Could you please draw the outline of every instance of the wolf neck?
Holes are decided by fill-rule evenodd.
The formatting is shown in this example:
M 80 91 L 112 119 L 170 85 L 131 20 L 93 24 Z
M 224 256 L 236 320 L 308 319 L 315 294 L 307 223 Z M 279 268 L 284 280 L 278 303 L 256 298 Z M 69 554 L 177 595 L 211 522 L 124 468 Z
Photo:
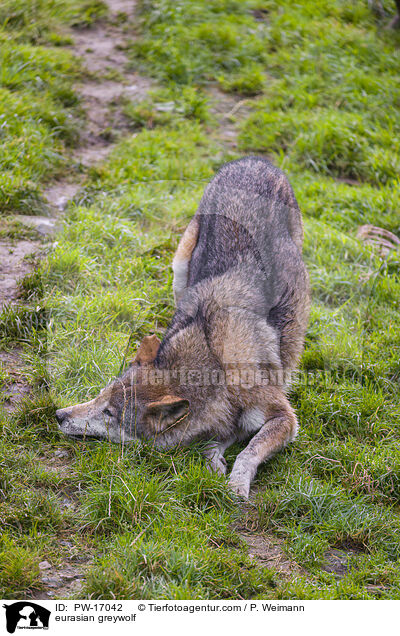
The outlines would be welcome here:
M 174 315 L 161 344 L 155 362 L 155 366 L 161 369 L 165 369 L 189 367 L 194 369 L 216 367 L 220 366 L 209 338 L 210 326 L 214 316 L 218 310 L 218 306 L 211 299 L 199 294 L 195 287 L 187 290 Z

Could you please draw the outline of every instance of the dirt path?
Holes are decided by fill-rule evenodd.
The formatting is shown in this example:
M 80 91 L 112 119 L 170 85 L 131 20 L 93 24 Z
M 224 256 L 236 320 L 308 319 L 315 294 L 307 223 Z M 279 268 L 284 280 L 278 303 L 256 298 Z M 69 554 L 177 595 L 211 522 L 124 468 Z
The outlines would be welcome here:
M 238 134 L 238 123 L 247 116 L 249 112 L 249 100 L 241 97 L 223 92 L 217 85 L 209 86 L 208 92 L 210 99 L 210 109 L 218 124 L 218 131 L 216 137 L 217 142 L 223 147 L 224 151 L 237 152 L 238 148 L 237 140 Z
M 80 96 L 82 105 L 87 117 L 86 129 L 81 133 L 80 144 L 73 152 L 72 159 L 75 166 L 83 168 L 83 177 L 72 180 L 68 177 L 51 185 L 45 192 L 46 199 L 55 211 L 64 209 L 79 190 L 84 179 L 85 169 L 104 160 L 110 152 L 118 139 L 127 129 L 127 123 L 122 113 L 121 102 L 122 98 L 137 101 L 144 99 L 151 85 L 150 80 L 126 68 L 128 60 L 124 50 L 128 42 L 134 38 L 135 33 L 133 20 L 136 0 L 107 0 L 109 11 L 109 20 L 101 22 L 88 29 L 73 31 L 74 44 L 70 48 L 76 56 L 81 58 L 86 72 L 86 79 L 77 85 L 76 89 Z

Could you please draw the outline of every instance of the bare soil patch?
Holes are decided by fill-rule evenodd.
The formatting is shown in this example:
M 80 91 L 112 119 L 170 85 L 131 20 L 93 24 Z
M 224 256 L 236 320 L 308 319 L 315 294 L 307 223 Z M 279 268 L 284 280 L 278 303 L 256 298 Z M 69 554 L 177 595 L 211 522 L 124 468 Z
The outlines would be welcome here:
M 7 369 L 8 381 L 1 387 L 3 394 L 3 406 L 7 412 L 11 412 L 24 397 L 30 393 L 31 388 L 27 380 L 21 372 L 22 360 L 22 350 L 15 348 L 13 350 L 9 351 L 0 350 L 0 367 Z
M 73 52 L 83 60 L 84 67 L 88 75 L 87 79 L 76 86 L 76 90 L 81 96 L 83 108 L 87 114 L 87 125 L 82 133 L 80 147 L 73 153 L 73 160 L 82 165 L 88 167 L 105 159 L 113 145 L 113 141 L 127 129 L 127 122 L 122 113 L 122 103 L 124 99 L 136 101 L 143 100 L 151 86 L 150 80 L 127 68 L 128 59 L 125 52 L 128 40 L 134 38 L 134 26 L 131 21 L 136 2 L 122 0 L 109 0 L 107 4 L 112 18 L 125 13 L 128 26 L 126 29 L 116 23 L 102 22 L 88 29 L 74 31 L 74 39 Z M 117 79 L 110 79 L 110 75 L 115 75 Z
M 0 310 L 5 304 L 13 302 L 18 299 L 18 282 L 33 270 L 32 258 L 28 261 L 26 257 L 34 257 L 37 253 L 39 249 L 38 243 L 28 240 L 21 240 L 17 242 L 7 241 L 0 241 Z
M 47 561 L 43 561 L 39 565 L 43 585 L 45 589 L 32 592 L 32 598 L 39 600 L 43 600 L 57 598 L 62 599 L 75 598 L 80 592 L 84 584 L 88 569 L 93 561 L 92 556 L 80 556 L 75 554 L 75 549 L 72 542 L 67 540 L 62 540 L 59 545 L 70 553 L 65 562 L 62 566 L 54 566 Z
M 299 565 L 287 556 L 283 549 L 283 541 L 267 533 L 254 533 L 240 532 L 240 536 L 247 546 L 249 551 L 249 556 L 254 558 L 263 566 L 274 570 L 281 575 L 285 577 L 291 577 L 296 574 L 305 574 L 305 571 L 301 569 Z
M 337 549 L 331 549 L 324 554 L 324 564 L 322 568 L 324 571 L 334 574 L 336 578 L 341 578 L 348 574 L 350 570 L 350 558 L 358 553 L 350 550 L 349 551 L 345 551 Z
M 47 187 L 45 193 L 46 199 L 54 214 L 56 214 L 63 211 L 69 202 L 78 192 L 81 186 L 81 182 L 79 181 L 70 182 L 66 180 L 56 182 Z
M 307 576 L 309 574 L 285 553 L 284 546 L 284 541 L 272 533 L 267 531 L 260 530 L 259 524 L 255 510 L 251 504 L 243 503 L 241 506 L 241 520 L 234 528 L 246 545 L 247 545 L 249 557 L 253 558 L 262 566 L 274 570 L 285 579 L 290 579 L 297 575 Z M 253 487 L 252 494 L 257 491 Z

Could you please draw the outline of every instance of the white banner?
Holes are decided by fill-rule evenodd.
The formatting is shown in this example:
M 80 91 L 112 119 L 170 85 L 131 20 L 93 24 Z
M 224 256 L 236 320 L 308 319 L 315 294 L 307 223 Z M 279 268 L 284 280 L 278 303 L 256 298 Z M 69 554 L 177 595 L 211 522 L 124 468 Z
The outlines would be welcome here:
M 229 629 L 229 636 L 246 635 L 248 630 L 261 628 L 271 634 L 273 629 L 280 630 L 295 630 L 296 636 L 331 636 L 345 636 L 358 633 L 374 636 L 387 628 L 391 633 L 398 621 L 399 601 L 188 601 L 114 601 L 78 601 L 74 600 L 58 601 L 5 601 L 1 602 L 0 634 L 15 634 L 19 636 L 30 636 L 29 630 L 58 635 L 85 636 L 114 633 L 119 635 L 128 634 L 155 634 L 158 629 L 160 635 L 188 636 L 194 630 L 208 629 L 211 634 L 223 635 Z

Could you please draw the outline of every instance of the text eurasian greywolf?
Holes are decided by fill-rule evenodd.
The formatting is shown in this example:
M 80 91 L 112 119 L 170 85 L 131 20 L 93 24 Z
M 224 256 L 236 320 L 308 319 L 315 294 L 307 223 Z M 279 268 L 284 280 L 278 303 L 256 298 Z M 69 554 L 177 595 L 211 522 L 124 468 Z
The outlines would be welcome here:
M 130 367 L 89 402 L 58 410 L 56 414 L 61 431 L 69 435 L 104 437 L 117 443 L 137 439 L 152 440 L 158 448 L 167 448 L 202 440 L 208 466 L 215 471 L 226 474 L 225 451 L 232 443 L 250 438 L 249 442 L 237 457 L 229 478 L 230 485 L 241 496 L 248 497 L 251 482 L 260 464 L 274 455 L 296 436 L 298 426 L 296 416 L 286 396 L 290 377 L 301 355 L 308 318 L 310 299 L 308 277 L 302 257 L 303 230 L 300 211 L 291 187 L 284 173 L 262 158 L 248 157 L 225 164 L 207 186 L 198 209 L 181 238 L 173 263 L 176 310 L 161 343 L 155 335 L 144 338 Z

